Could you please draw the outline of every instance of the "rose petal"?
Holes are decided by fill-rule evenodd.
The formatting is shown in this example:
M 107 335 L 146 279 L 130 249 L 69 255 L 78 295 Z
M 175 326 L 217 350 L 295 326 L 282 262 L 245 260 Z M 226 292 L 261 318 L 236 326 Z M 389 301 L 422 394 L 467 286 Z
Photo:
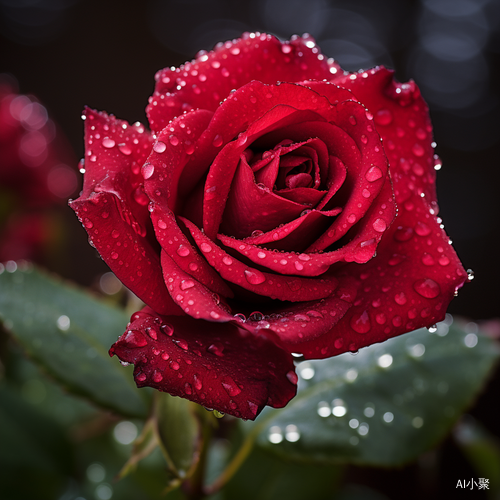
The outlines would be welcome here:
M 434 152 L 432 146 L 432 129 L 427 106 L 414 82 L 399 84 L 394 79 L 394 72 L 380 66 L 367 72 L 367 78 L 357 76 L 354 80 L 348 76 L 341 78 L 337 83 L 352 90 L 358 98 L 368 109 L 373 117 L 374 123 L 383 140 L 384 149 L 390 163 L 391 173 L 395 189 L 396 201 L 401 210 L 412 192 L 419 196 L 423 194 L 435 210 L 436 195 L 435 185 L 436 173 L 434 167 Z
M 331 330 L 347 312 L 355 299 L 357 291 L 357 286 L 354 279 L 346 278 L 341 283 L 333 296 L 316 301 L 302 302 L 286 307 L 278 308 L 269 315 L 264 315 L 262 319 L 254 322 L 251 318 L 244 323 L 247 328 L 253 327 L 258 331 L 273 331 L 279 338 L 281 346 L 290 352 L 301 353 L 308 357 L 315 357 L 317 352 L 326 349 L 323 345 L 323 335 Z M 338 348 L 342 346 L 342 340 L 337 341 Z
M 202 284 L 183 271 L 163 249 L 161 255 L 161 263 L 163 271 L 163 276 L 169 292 L 174 301 L 185 313 L 194 318 L 214 322 L 225 322 L 233 320 L 233 316 L 228 313 L 229 308 L 226 304 L 222 303 L 220 297 L 212 292 Z
M 293 37 L 291 41 L 283 43 L 273 36 L 265 34 L 245 34 L 241 39 L 218 45 L 214 51 L 200 53 L 195 61 L 189 62 L 174 70 L 166 68 L 156 74 L 157 83 L 150 103 L 147 108 L 148 117 L 152 130 L 157 132 L 164 128 L 173 118 L 180 115 L 187 109 L 200 108 L 214 111 L 233 89 L 237 89 L 253 80 L 273 84 L 279 81 L 290 82 L 298 82 L 306 79 L 327 80 L 341 68 L 331 59 L 326 59 L 321 55 L 311 36 Z
M 196 110 L 181 117 L 173 122 L 159 134 L 152 151 L 142 169 L 145 189 L 152 201 L 166 209 L 170 209 L 177 213 L 181 209 L 184 202 L 184 198 L 187 193 L 183 188 L 181 181 L 181 177 L 186 170 L 191 174 L 191 158 L 196 155 L 197 142 L 207 127 L 212 117 L 212 113 L 204 110 Z M 204 166 L 204 171 L 208 169 L 209 162 Z
M 211 165 L 205 185 L 205 191 L 203 211 L 203 229 L 209 237 L 214 238 L 217 233 L 231 188 L 233 179 L 241 154 L 255 139 L 261 135 L 292 124 L 313 119 L 321 121 L 322 117 L 312 110 L 298 110 L 288 105 L 279 104 L 270 109 L 248 127 L 243 136 L 238 139 L 227 144 Z M 324 108 L 328 108 L 328 103 L 322 102 Z M 316 97 L 309 95 L 311 99 L 318 99 Z M 309 90 L 303 89 L 311 94 Z
M 159 316 L 150 309 L 146 308 L 133 316 L 127 330 L 110 349 L 110 356 L 116 355 L 124 362 L 135 364 L 134 377 L 138 387 L 149 386 L 172 395 L 183 397 L 207 407 L 245 419 L 255 419 L 265 405 L 279 408 L 285 406 L 296 393 L 296 378 L 292 357 L 264 337 L 241 330 L 231 323 L 214 324 L 186 317 Z
M 343 100 L 354 99 L 350 91 L 332 86 L 336 89 L 335 99 L 331 96 L 333 103 L 306 87 L 293 84 L 265 85 L 258 81 L 254 81 L 233 92 L 227 100 L 218 107 L 206 130 L 197 141 L 195 149 L 184 169 L 179 181 L 179 191 L 183 196 L 192 191 L 202 178 L 206 176 L 207 166 L 211 165 L 223 146 L 231 141 L 272 108 L 279 105 L 287 106 L 310 113 L 317 119 L 317 114 L 310 109 L 329 115 L 336 113 L 332 105 Z M 248 147 L 252 139 L 247 134 L 242 134 L 237 140 L 241 146 Z M 238 161 L 241 153 L 241 149 L 237 149 L 232 157 Z M 305 129 L 306 139 L 316 136 Z M 332 136 L 332 129 L 325 132 L 327 138 Z M 334 145 L 342 148 L 342 139 Z M 272 149 L 281 139 L 272 143 Z M 345 135 L 342 131 L 338 131 L 340 136 Z M 172 124 L 178 123 L 176 119 Z
M 220 230 L 224 233 L 240 238 L 250 236 L 254 230 L 268 231 L 297 218 L 309 206 L 297 203 L 281 197 L 267 188 L 257 185 L 251 168 L 242 156 L 234 177 L 225 208 L 223 219 Z
M 466 275 L 453 249 L 435 217 L 430 214 L 424 201 L 420 198 L 412 197 L 415 209 L 423 219 L 413 225 L 402 226 L 401 223 L 410 223 L 407 218 L 397 217 L 395 222 L 387 232 L 377 250 L 377 256 L 362 266 L 351 264 L 342 269 L 342 273 L 359 279 L 361 283 L 361 290 L 354 305 L 332 331 L 324 336 L 324 342 L 327 347 L 324 356 L 322 351 L 311 357 L 328 357 L 348 350 L 355 351 L 360 348 L 424 326 L 429 326 L 443 319 L 448 305 L 457 289 L 461 287 L 466 280 Z M 337 339 L 344 339 L 344 345 L 339 349 L 334 346 Z M 425 224 L 425 231 L 421 230 Z
M 142 179 L 139 173 L 139 167 L 143 162 L 152 142 L 151 137 L 139 123 L 131 127 L 127 122 L 116 119 L 104 113 L 86 109 L 86 172 L 82 194 L 78 199 L 70 202 L 70 206 L 76 213 L 87 231 L 92 242 L 102 257 L 118 278 L 140 298 L 160 312 L 170 314 L 181 314 L 180 310 L 171 300 L 162 278 L 157 246 L 149 219 L 147 207 L 149 199 L 141 188 Z
M 170 210 L 166 210 L 160 206 L 154 205 L 151 213 L 151 217 L 157 239 L 163 249 L 181 270 L 193 277 L 196 281 L 201 283 L 213 292 L 227 298 L 233 296 L 233 292 L 214 270 L 198 252 L 197 248 L 193 247 L 179 226 L 175 217 Z
M 428 326 L 443 319 L 448 305 L 456 291 L 466 280 L 466 274 L 436 216 L 435 194 L 430 125 L 426 105 L 414 84 L 398 84 L 393 81 L 393 73 L 383 68 L 367 71 L 367 77 L 345 78 L 341 83 L 352 88 L 357 97 L 368 106 L 381 137 L 389 160 L 396 198 L 399 209 L 395 221 L 385 234 L 377 249 L 377 256 L 362 266 L 352 264 L 343 268 L 343 273 L 358 278 L 362 284 L 362 291 L 354 305 L 334 329 L 322 338 L 328 346 L 327 351 L 310 357 L 326 357 L 338 354 L 346 350 L 355 351 L 360 348 L 423 326 Z M 408 169 L 406 159 L 415 158 L 414 144 L 420 144 L 424 153 L 418 157 L 425 173 L 418 169 L 414 172 L 415 159 Z M 343 338 L 346 342 L 340 350 L 335 347 L 335 342 Z M 425 139 L 422 132 L 416 133 L 420 128 L 427 131 Z M 409 130 L 415 130 L 415 137 L 409 134 Z
M 256 294 L 265 296 L 274 299 L 292 301 L 292 302 L 314 300 L 329 297 L 337 287 L 338 281 L 335 277 L 327 277 L 323 279 L 310 279 L 298 277 L 291 277 L 266 273 L 246 265 L 234 258 L 224 251 L 189 221 L 185 220 L 185 223 L 196 243 L 211 266 L 215 268 L 222 278 Z

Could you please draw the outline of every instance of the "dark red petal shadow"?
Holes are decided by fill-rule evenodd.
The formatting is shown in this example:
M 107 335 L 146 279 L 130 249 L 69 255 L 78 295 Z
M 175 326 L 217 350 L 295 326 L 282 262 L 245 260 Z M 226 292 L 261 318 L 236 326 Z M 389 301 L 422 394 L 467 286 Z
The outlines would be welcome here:
M 110 356 L 117 355 L 121 361 L 135 364 L 134 377 L 138 387 L 149 386 L 172 395 L 183 397 L 207 407 L 245 419 L 255 419 L 266 404 L 276 408 L 284 407 L 295 395 L 297 381 L 292 356 L 264 337 L 240 329 L 232 323 L 212 323 L 187 317 L 159 316 L 148 307 L 133 315 L 126 331 L 110 349 Z

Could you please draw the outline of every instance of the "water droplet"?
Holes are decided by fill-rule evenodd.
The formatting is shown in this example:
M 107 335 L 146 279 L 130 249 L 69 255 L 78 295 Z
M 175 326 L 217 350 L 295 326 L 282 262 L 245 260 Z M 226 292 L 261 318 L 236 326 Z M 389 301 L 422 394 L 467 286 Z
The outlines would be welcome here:
M 422 417 L 417 416 L 412 419 L 412 426 L 416 428 L 420 428 L 423 426 L 424 422 L 422 418 Z
M 338 398 L 333 400 L 332 405 L 332 414 L 337 417 L 341 417 L 345 416 L 347 412 L 347 408 L 345 403 L 342 399 Z
M 122 340 L 126 343 L 128 347 L 137 348 L 147 346 L 148 342 L 145 336 L 140 332 L 136 330 L 128 330 Z
M 424 265 L 429 266 L 433 266 L 435 263 L 434 259 L 431 254 L 425 253 L 424 253 L 421 260 Z
M 214 147 L 218 147 L 222 146 L 223 142 L 223 139 L 221 135 L 217 134 L 214 138 L 213 141 L 213 145 Z
M 219 357 L 223 357 L 224 345 L 220 342 L 214 342 L 214 343 L 210 345 L 207 349 L 207 351 Z
M 93 223 L 89 219 L 85 219 L 84 224 L 83 224 L 87 229 L 91 229 L 93 227 Z
M 406 296 L 404 292 L 402 292 L 400 293 L 395 295 L 394 299 L 397 304 L 402 305 L 406 304 L 407 300 Z
M 290 424 L 286 426 L 285 431 L 285 437 L 287 441 L 292 442 L 297 442 L 300 438 L 300 433 L 297 426 L 292 424 Z
M 376 166 L 372 166 L 366 173 L 365 175 L 366 179 L 370 182 L 374 182 L 382 177 L 382 172 L 380 168 Z
M 246 278 L 249 283 L 253 285 L 258 285 L 264 282 L 266 279 L 263 273 L 255 269 L 251 270 L 247 268 L 244 272 Z
M 474 271 L 471 269 L 467 269 L 467 278 L 469 282 L 473 280 L 474 278 Z
M 172 361 L 170 365 L 171 368 L 176 371 L 179 370 L 180 366 L 178 362 L 174 361 Z
M 374 120 L 378 125 L 384 125 L 382 126 L 388 125 L 392 122 L 393 118 L 393 116 L 390 110 L 386 109 L 380 109 L 375 113 Z
M 358 375 L 358 374 L 357 370 L 353 369 L 351 369 L 347 371 L 345 375 L 345 379 L 349 382 L 354 382 L 356 379 Z
M 281 428 L 278 426 L 273 426 L 269 428 L 268 439 L 272 444 L 278 444 L 282 442 L 283 440 L 283 436 Z
M 366 135 L 362 134 L 364 135 L 361 135 L 360 139 L 362 143 L 366 145 L 368 141 L 368 137 L 367 139 Z
M 195 286 L 195 284 L 193 280 L 183 280 L 180 285 L 180 289 L 184 291 L 185 290 L 189 289 Z
M 424 278 L 414 282 L 413 287 L 416 292 L 423 297 L 431 299 L 437 297 L 441 292 L 439 284 L 433 280 L 428 278 Z
M 378 218 L 380 219 L 376 219 L 373 223 L 373 227 L 375 231 L 379 232 L 383 232 L 386 230 L 387 226 L 385 220 Z
M 142 167 L 141 172 L 143 176 L 144 179 L 148 179 L 153 175 L 154 171 L 154 166 L 150 163 L 145 163 Z
M 217 411 L 219 410 L 213 410 L 213 414 L 215 417 L 219 419 L 224 417 L 226 415 L 222 412 Z
M 353 125 L 356 125 L 357 123 L 356 119 L 352 114 L 349 118 L 349 122 Z
M 359 314 L 353 315 L 350 321 L 350 325 L 352 329 L 358 333 L 362 334 L 366 333 L 371 329 L 371 325 L 369 315 L 366 310 Z
M 181 244 L 179 246 L 177 250 L 177 254 L 182 257 L 185 257 L 189 255 L 190 253 L 190 249 L 187 247 Z
M 430 332 L 428 333 L 436 333 L 438 329 L 436 324 L 434 324 L 428 327 L 427 326 L 427 330 Z
M 126 144 L 124 143 L 122 143 L 118 145 L 118 148 L 121 153 L 128 156 L 129 155 L 132 153 L 132 149 Z
M 212 251 L 212 247 L 209 244 L 205 242 L 204 242 L 202 243 L 201 243 L 200 247 L 203 252 L 208 253 Z
M 153 381 L 157 383 L 161 382 L 163 379 L 163 375 L 159 372 L 161 371 L 155 370 L 152 377 Z
M 392 365 L 393 361 L 393 357 L 389 354 L 384 354 L 378 358 L 377 363 L 380 367 L 385 368 L 387 368 Z
M 352 224 L 356 222 L 356 218 L 357 219 L 355 214 L 351 214 L 347 217 L 347 221 Z
M 301 363 L 298 368 L 299 374 L 301 378 L 305 380 L 309 380 L 313 378 L 315 374 L 315 370 L 314 369 L 310 363 L 304 362 L 306 363 Z
M 420 157 L 424 155 L 425 154 L 425 150 L 424 149 L 420 144 L 416 143 L 412 148 L 412 152 L 413 152 L 415 156 Z
M 70 319 L 69 317 L 65 315 L 61 315 L 57 320 L 57 327 L 62 331 L 67 331 L 70 327 Z
M 469 333 L 464 337 L 463 341 L 465 346 L 469 348 L 472 348 L 476 346 L 478 342 L 478 338 L 476 334 L 474 333 Z
M 318 403 L 317 412 L 319 416 L 325 418 L 330 416 L 331 414 L 331 409 L 329 404 L 326 401 L 322 401 Z
M 241 389 L 237 386 L 235 382 L 230 380 L 227 378 L 222 384 L 223 387 L 230 397 L 233 397 L 241 393 Z
M 349 420 L 349 427 L 353 428 L 351 429 L 355 429 L 359 426 L 359 422 L 358 420 L 353 418 Z
M 363 412 L 364 414 L 367 418 L 371 418 L 373 417 L 375 413 L 375 409 L 373 405 L 370 403 L 368 403 L 365 408 Z
M 390 423 L 394 420 L 394 416 L 392 412 L 385 412 L 382 417 L 385 423 Z
M 156 153 L 163 153 L 166 149 L 166 144 L 163 142 L 159 141 L 154 144 L 153 149 Z
M 404 242 L 410 240 L 413 236 L 413 230 L 411 227 L 399 226 L 394 233 L 394 239 L 399 242 Z
M 108 137 L 107 137 L 103 139 L 102 143 L 103 147 L 108 148 L 113 148 L 115 145 L 115 141 L 112 139 Z
M 361 423 L 359 427 L 358 426 L 358 431 L 359 435 L 364 436 L 365 436 L 368 434 L 369 430 L 369 425 L 366 423 Z
M 172 133 L 169 137 L 169 141 L 171 145 L 176 146 L 179 144 L 179 139 L 173 134 Z
M 421 222 L 417 222 L 415 226 L 415 232 L 420 236 L 426 236 L 430 234 L 431 233 L 431 229 L 426 224 Z
M 293 371 L 289 371 L 286 375 L 287 379 L 294 385 L 296 385 L 298 381 L 298 377 L 296 373 Z

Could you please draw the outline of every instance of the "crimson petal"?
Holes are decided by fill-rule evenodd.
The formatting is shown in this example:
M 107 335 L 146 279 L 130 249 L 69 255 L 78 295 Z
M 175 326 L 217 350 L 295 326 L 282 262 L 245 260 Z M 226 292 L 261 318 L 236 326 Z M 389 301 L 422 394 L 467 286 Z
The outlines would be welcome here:
M 301 37 L 292 37 L 291 41 L 283 43 L 273 36 L 266 34 L 247 34 L 235 41 L 218 44 L 214 50 L 208 53 L 200 52 L 195 60 L 175 69 L 165 68 L 157 73 L 155 90 L 147 109 L 148 118 L 152 129 L 157 132 L 164 128 L 173 118 L 181 115 L 184 111 L 195 108 L 207 109 L 213 111 L 219 107 L 219 103 L 229 95 L 232 89 L 237 89 L 254 80 L 274 84 L 279 81 L 290 82 L 298 82 L 307 78 L 318 80 L 328 79 L 341 68 L 331 59 L 327 59 L 321 55 L 313 40 L 309 35 Z
M 132 126 L 105 113 L 85 109 L 86 169 L 83 190 L 79 199 L 70 202 L 71 208 L 75 211 L 88 233 L 92 243 L 117 277 L 140 298 L 162 313 L 169 314 L 183 314 L 171 299 L 162 278 L 158 253 L 153 240 L 147 205 L 149 200 L 142 188 L 139 169 L 151 147 L 152 139 L 140 123 Z
M 210 265 L 214 267 L 224 279 L 256 294 L 280 300 L 285 300 L 294 302 L 320 299 L 331 296 L 339 281 L 334 277 L 326 277 L 322 279 L 310 279 L 299 277 L 292 277 L 262 272 L 256 268 L 252 268 L 232 257 L 211 240 L 194 225 L 188 221 L 184 220 L 186 225 L 198 246 Z
M 207 407 L 245 419 L 255 419 L 266 404 L 279 409 L 295 396 L 297 379 L 291 355 L 264 337 L 240 329 L 232 323 L 215 324 L 187 317 L 160 316 L 148 307 L 133 315 L 126 331 L 110 349 L 110 356 L 117 355 L 121 361 L 135 364 L 134 377 L 138 387 L 149 386 L 172 395 L 183 397 Z

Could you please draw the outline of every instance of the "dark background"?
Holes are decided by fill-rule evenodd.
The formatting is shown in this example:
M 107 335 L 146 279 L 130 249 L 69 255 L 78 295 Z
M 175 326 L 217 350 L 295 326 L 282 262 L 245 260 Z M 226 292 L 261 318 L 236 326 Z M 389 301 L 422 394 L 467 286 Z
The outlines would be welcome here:
M 394 68 L 399 81 L 416 80 L 430 107 L 438 153 L 443 161 L 443 168 L 438 174 L 438 198 L 445 227 L 465 267 L 474 269 L 475 280 L 464 287 L 448 311 L 479 321 L 498 317 L 498 284 L 500 280 L 500 165 L 498 152 L 500 131 L 500 2 L 496 0 L 328 0 L 264 0 L 235 2 L 227 0 L 146 0 L 139 2 L 88 0 L 0 0 L 1 33 L 0 40 L 0 72 L 15 75 L 21 92 L 36 95 L 66 134 L 78 157 L 83 157 L 83 128 L 80 115 L 84 105 L 109 112 L 130 122 L 146 120 L 144 109 L 153 90 L 155 72 L 166 66 L 175 66 L 193 58 L 199 49 L 211 49 L 216 42 L 239 37 L 243 31 L 270 32 L 286 40 L 295 33 L 309 32 L 315 37 L 324 54 L 337 59 L 343 68 L 352 71 L 381 64 Z M 86 285 L 91 284 L 107 269 L 87 243 L 85 234 L 69 209 L 62 209 L 68 220 L 67 246 L 69 255 L 55 265 L 57 271 Z M 492 412 L 500 385 L 497 375 L 472 411 L 498 437 L 498 412 Z M 411 484 L 408 468 L 393 476 Z M 450 471 L 450 481 L 455 484 L 460 474 Z M 458 461 L 457 470 L 468 473 L 467 466 Z

